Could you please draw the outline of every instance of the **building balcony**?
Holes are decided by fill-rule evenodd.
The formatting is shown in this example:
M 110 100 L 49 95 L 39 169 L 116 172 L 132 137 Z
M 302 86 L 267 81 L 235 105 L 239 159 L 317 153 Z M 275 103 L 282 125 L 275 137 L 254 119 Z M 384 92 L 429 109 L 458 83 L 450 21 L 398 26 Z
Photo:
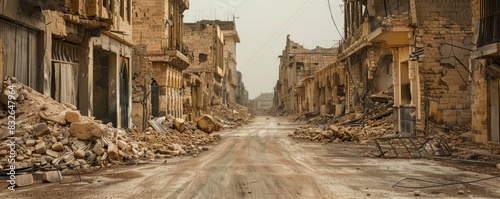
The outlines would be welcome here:
M 184 43 L 179 40 L 171 40 L 167 39 L 163 48 L 164 53 L 160 54 L 150 54 L 148 57 L 150 61 L 157 61 L 166 62 L 171 65 L 180 70 L 184 70 L 188 68 L 194 59 L 194 55 Z
M 408 45 L 409 40 L 412 39 L 410 24 L 410 20 L 409 15 L 405 14 L 395 15 L 389 19 L 385 19 L 378 23 L 372 26 L 370 34 L 367 37 L 367 41 L 372 42 L 384 42 L 390 47 L 403 46 Z
M 498 43 L 493 43 L 481 46 L 482 47 L 478 47 L 478 49 L 471 54 L 471 58 L 473 59 L 484 58 L 492 58 L 496 57 L 496 58 L 500 57 L 500 42 L 496 42 Z
M 105 30 L 109 30 L 113 24 L 113 12 L 112 7 L 114 6 L 111 1 L 96 1 L 74 0 L 71 1 L 67 0 L 23 0 L 26 4 L 26 6 L 38 9 L 57 11 L 61 12 L 60 16 L 65 20 L 71 23 L 80 25 L 88 29 L 95 29 L 99 31 Z
M 403 46 L 408 44 L 412 36 L 411 34 L 412 30 L 409 26 L 410 22 L 409 16 L 405 14 L 391 16 L 393 17 L 389 19 L 384 19 L 379 22 L 369 21 L 365 21 L 358 29 L 358 30 L 345 39 L 339 46 L 339 59 L 343 60 L 350 56 L 354 53 L 360 50 L 374 42 L 384 42 L 390 47 Z

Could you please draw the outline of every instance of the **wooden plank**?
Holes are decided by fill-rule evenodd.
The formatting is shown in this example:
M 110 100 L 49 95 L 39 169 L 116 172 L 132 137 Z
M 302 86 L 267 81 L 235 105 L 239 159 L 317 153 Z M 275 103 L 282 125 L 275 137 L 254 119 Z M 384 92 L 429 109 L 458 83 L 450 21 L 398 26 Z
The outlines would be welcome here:
M 53 71 L 55 79 L 55 99 L 53 100 L 60 101 L 60 93 L 61 87 L 60 89 L 61 79 L 61 63 L 55 63 L 54 61 L 53 65 L 54 67 L 54 71 Z
M 74 105 L 78 104 L 77 103 L 77 70 L 77 66 L 73 64 L 63 63 L 59 63 L 61 67 L 60 68 L 60 87 L 59 95 L 61 104 L 62 103 L 70 103 Z

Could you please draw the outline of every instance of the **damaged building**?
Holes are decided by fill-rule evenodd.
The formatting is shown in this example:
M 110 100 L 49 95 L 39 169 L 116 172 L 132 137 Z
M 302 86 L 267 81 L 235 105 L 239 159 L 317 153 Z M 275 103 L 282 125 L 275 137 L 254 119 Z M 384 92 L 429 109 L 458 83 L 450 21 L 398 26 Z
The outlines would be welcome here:
M 77 106 L 83 115 L 92 116 L 105 123 L 111 122 L 115 127 L 127 127 L 131 124 L 130 117 L 131 108 L 130 65 L 132 61 L 132 27 L 131 0 L 103 1 L 78 1 L 56 0 L 34 1 L 30 0 L 22 1 L 5 0 L 0 2 L 0 42 L 2 51 L 1 76 L 17 77 L 20 82 L 33 88 L 47 96 L 49 96 L 62 103 L 69 103 Z
M 305 96 L 304 86 L 302 85 L 300 80 L 305 77 L 313 75 L 318 70 L 336 61 L 337 57 L 337 48 L 327 48 L 317 47 L 314 49 L 307 49 L 290 39 L 289 34 L 286 40 L 286 44 L 285 48 L 280 56 L 279 75 L 279 79 L 275 88 L 277 100 L 274 105 L 281 110 L 288 113 L 299 113 L 306 110 L 310 107 L 318 106 L 317 102 L 307 98 Z
M 193 55 L 184 41 L 183 36 L 183 12 L 189 8 L 189 0 L 171 0 L 167 1 L 159 0 L 149 0 L 147 1 L 135 1 L 132 8 L 134 29 L 133 30 L 133 40 L 136 45 L 135 51 L 137 60 L 133 69 L 133 87 L 134 91 L 133 108 L 133 113 L 134 123 L 139 126 L 146 122 L 141 120 L 144 118 L 164 116 L 168 114 L 178 118 L 182 118 L 184 114 L 183 101 L 183 70 L 187 69 L 193 60 Z
M 201 84 L 197 92 L 200 92 L 199 98 L 195 99 L 201 103 L 197 108 L 207 107 L 214 105 L 222 104 L 223 96 L 225 96 L 225 91 L 223 88 L 223 80 L 225 76 L 224 53 L 224 36 L 218 25 L 214 23 L 204 21 L 206 22 L 190 23 L 185 23 L 184 26 L 185 29 L 184 36 L 188 45 L 193 47 L 194 60 L 193 63 L 186 71 L 199 77 L 201 81 Z
M 193 49 L 194 59 L 192 64 L 186 71 L 184 75 L 187 87 L 186 90 L 192 95 L 186 97 L 185 101 L 186 109 L 193 118 L 207 112 L 206 108 L 211 106 L 232 103 L 244 104 L 248 98 L 248 94 L 245 89 L 242 80 L 242 74 L 237 70 L 236 53 L 236 46 L 240 41 L 236 26 L 234 21 L 205 20 L 194 23 L 184 23 L 184 38 L 187 44 Z
M 341 99 L 345 98 L 345 112 L 363 113 L 372 107 L 374 103 L 393 103 L 394 131 L 403 133 L 414 134 L 418 128 L 424 132 L 430 121 L 450 126 L 468 124 L 471 120 L 471 100 L 470 71 L 467 65 L 471 52 L 473 38 L 470 4 L 469 0 L 447 1 L 415 0 L 353 0 L 344 2 L 344 36 L 338 50 L 338 61 L 301 80 L 302 91 L 296 98 L 305 97 L 304 110 L 324 114 L 340 114 L 343 108 Z M 286 71 L 280 65 L 280 75 Z
M 473 73 L 472 78 L 472 131 L 475 141 L 485 143 L 489 141 L 500 142 L 500 85 L 500 2 L 496 1 L 478 0 L 471 0 L 472 16 L 472 21 L 474 33 L 473 43 L 478 45 L 473 47 L 473 51 L 471 57 L 471 69 Z
M 470 55 L 469 49 L 472 45 L 471 16 L 469 0 L 452 1 L 431 1 L 427 0 L 399 1 L 394 0 L 374 1 L 350 1 L 345 4 L 345 40 L 339 48 L 339 58 L 346 71 L 347 98 L 348 110 L 362 110 L 366 108 L 372 95 L 387 89 L 392 90 L 394 117 L 394 131 L 413 134 L 417 128 L 424 130 L 430 120 L 436 123 L 442 123 L 450 126 L 470 123 L 471 117 L 469 71 L 466 64 Z

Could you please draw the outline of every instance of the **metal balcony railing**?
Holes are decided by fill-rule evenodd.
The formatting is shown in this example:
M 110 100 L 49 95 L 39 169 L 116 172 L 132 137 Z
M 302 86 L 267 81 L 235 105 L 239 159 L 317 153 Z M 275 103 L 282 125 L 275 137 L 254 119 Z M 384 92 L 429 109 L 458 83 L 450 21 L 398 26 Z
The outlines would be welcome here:
M 500 2 L 497 0 L 480 0 L 480 27 L 479 32 L 478 45 L 481 46 L 497 42 L 500 42 Z
M 193 52 L 189 50 L 188 46 L 183 43 L 183 42 L 178 39 L 173 39 L 175 40 L 170 40 L 170 44 L 168 48 L 166 49 L 171 50 L 176 50 L 180 52 L 184 55 L 186 56 L 192 61 L 194 60 L 194 56 Z

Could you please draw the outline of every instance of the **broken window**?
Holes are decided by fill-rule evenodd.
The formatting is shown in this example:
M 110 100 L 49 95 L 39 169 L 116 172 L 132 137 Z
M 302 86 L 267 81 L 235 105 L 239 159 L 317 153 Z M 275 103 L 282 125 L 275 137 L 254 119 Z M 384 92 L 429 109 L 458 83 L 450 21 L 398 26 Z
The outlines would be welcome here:
M 208 60 L 208 55 L 203 53 L 200 53 L 199 56 L 199 61 L 200 63 L 205 62 Z
M 496 42 L 500 42 L 500 2 L 498 1 L 485 0 L 481 0 L 481 16 L 480 23 L 479 44 L 480 46 Z

